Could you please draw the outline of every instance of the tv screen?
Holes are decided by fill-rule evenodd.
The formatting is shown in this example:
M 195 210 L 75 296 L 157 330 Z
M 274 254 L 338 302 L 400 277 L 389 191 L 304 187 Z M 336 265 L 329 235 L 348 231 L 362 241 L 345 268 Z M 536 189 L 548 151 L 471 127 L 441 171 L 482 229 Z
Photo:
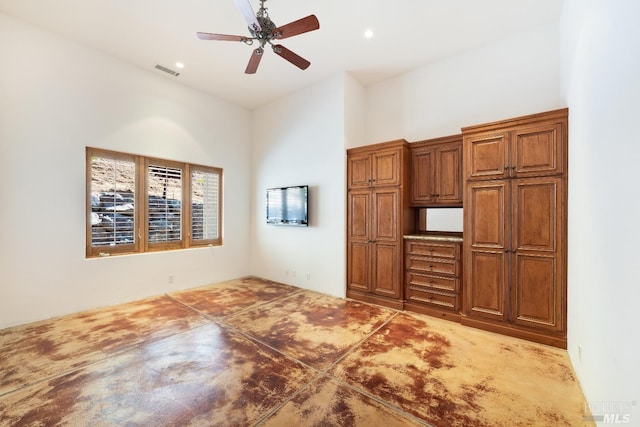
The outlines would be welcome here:
M 276 188 L 270 188 L 266 190 L 266 216 L 267 224 L 285 225 L 304 226 L 308 226 L 308 186 L 295 186 Z

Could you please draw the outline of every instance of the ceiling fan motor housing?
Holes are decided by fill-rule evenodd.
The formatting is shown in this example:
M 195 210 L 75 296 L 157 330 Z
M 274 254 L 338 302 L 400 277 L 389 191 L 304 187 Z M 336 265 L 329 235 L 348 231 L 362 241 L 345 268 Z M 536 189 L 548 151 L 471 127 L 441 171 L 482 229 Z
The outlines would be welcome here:
M 261 31 L 257 31 L 249 26 L 249 30 L 253 37 L 257 38 L 259 40 L 263 40 L 268 41 L 274 38 L 274 31 L 277 27 L 269 17 L 263 16 L 257 16 L 257 20 L 261 27 Z

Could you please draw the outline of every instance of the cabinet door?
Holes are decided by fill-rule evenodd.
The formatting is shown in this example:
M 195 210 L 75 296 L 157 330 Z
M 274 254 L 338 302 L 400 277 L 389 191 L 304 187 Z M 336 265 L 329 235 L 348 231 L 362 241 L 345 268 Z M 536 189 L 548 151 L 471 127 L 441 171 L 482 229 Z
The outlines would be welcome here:
M 511 148 L 511 166 L 513 170 L 512 176 L 516 177 L 539 176 L 561 174 L 564 168 L 563 135 L 563 125 L 560 123 L 550 123 L 517 130 L 512 132 L 511 139 L 512 143 Z
M 384 242 L 398 244 L 400 243 L 399 235 L 400 231 L 398 214 L 400 205 L 401 190 L 397 188 L 390 188 L 388 189 L 377 189 L 373 190 L 373 209 L 371 237 L 374 242 Z
M 353 190 L 348 193 L 348 202 L 347 211 L 348 225 L 347 223 L 349 240 L 359 240 L 368 242 L 372 236 L 371 231 L 371 219 L 372 215 L 371 190 Z
M 508 320 L 508 288 L 509 278 L 508 229 L 509 183 L 505 180 L 468 183 L 467 188 L 467 196 L 465 210 L 465 236 L 464 243 L 466 247 L 464 264 L 465 278 L 463 282 L 464 290 L 464 311 L 467 316 L 503 321 Z
M 402 269 L 401 240 L 398 219 L 398 213 L 400 202 L 401 190 L 397 188 L 373 190 L 372 244 L 372 285 L 374 293 L 390 297 L 399 298 L 401 290 Z
M 434 150 L 430 148 L 422 148 L 411 151 L 411 204 L 419 206 L 431 204 L 435 202 L 434 191 L 434 167 L 435 163 L 434 154 Z
M 370 153 L 365 155 L 354 155 L 348 156 L 347 162 L 348 186 L 349 189 L 354 188 L 367 188 L 372 185 L 371 168 L 371 157 Z
M 464 137 L 464 159 L 465 179 L 470 180 L 486 179 L 507 178 L 509 174 L 508 165 L 509 167 L 509 135 L 506 133 L 495 133 L 479 134 Z
M 402 261 L 399 249 L 397 244 L 381 243 L 377 242 L 372 244 L 372 281 L 373 293 L 388 297 L 397 298 L 401 298 L 401 277 L 401 265 Z
M 371 245 L 367 242 L 357 241 L 350 241 L 348 248 L 348 279 L 347 288 L 367 292 L 372 292 L 370 273 L 371 267 L 371 254 L 370 249 Z
M 513 180 L 512 187 L 513 221 L 512 226 L 512 266 L 512 322 L 518 325 L 546 331 L 562 331 L 564 327 L 563 309 L 565 298 L 564 273 L 562 269 L 562 248 L 560 244 L 564 232 L 562 224 L 563 182 L 561 177 L 556 178 L 534 178 Z
M 438 203 L 442 204 L 451 205 L 457 204 L 462 205 L 462 148 L 461 144 L 454 144 L 449 147 L 441 147 L 436 151 L 435 166 L 436 175 L 435 180 L 435 190 Z
M 402 149 L 393 149 L 391 150 L 382 151 L 372 154 L 372 170 L 371 172 L 373 185 L 378 187 L 383 186 L 394 186 L 401 185 L 401 169 Z
M 370 245 L 371 227 L 371 214 L 372 210 L 371 199 L 371 192 L 368 190 L 354 190 L 348 192 L 348 221 L 347 225 L 348 239 L 347 270 L 347 285 L 349 289 L 353 289 L 371 292 L 371 280 L 370 275 L 371 263 Z

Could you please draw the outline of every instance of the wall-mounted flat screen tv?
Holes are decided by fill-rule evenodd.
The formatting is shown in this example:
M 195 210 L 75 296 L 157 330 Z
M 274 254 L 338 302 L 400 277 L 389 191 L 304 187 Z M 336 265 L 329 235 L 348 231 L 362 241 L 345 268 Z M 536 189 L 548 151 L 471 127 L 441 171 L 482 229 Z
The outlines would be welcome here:
M 308 185 L 294 186 L 275 188 L 270 188 L 266 190 L 266 216 L 267 224 L 302 226 L 308 226 Z

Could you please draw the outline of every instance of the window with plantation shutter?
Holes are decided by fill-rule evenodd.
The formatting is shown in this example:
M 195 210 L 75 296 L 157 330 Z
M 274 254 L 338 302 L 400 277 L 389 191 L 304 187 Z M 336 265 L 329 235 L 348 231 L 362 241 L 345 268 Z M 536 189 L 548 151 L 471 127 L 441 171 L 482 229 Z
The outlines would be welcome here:
M 222 245 L 222 207 L 221 193 L 222 169 L 167 160 L 157 159 L 87 147 L 86 152 L 86 185 L 87 191 L 86 256 L 92 257 L 217 245 Z
M 183 170 L 172 163 L 154 160 L 147 160 L 146 188 L 147 192 L 147 243 L 149 248 L 155 246 L 164 248 L 169 247 L 181 247 L 182 238 L 183 218 L 182 196 L 183 190 Z
M 221 217 L 219 208 L 220 206 L 220 195 L 221 189 L 220 170 L 213 168 L 204 168 L 192 167 L 191 170 L 191 242 L 194 245 L 203 245 L 220 243 L 220 231 Z
M 135 174 L 136 165 L 134 156 L 124 155 L 120 153 L 98 152 L 88 152 L 89 168 L 88 196 L 90 205 L 90 212 L 88 222 L 88 232 L 87 253 L 91 255 L 103 255 L 122 252 L 131 252 L 136 250 L 135 232 L 136 228 L 136 197 Z

